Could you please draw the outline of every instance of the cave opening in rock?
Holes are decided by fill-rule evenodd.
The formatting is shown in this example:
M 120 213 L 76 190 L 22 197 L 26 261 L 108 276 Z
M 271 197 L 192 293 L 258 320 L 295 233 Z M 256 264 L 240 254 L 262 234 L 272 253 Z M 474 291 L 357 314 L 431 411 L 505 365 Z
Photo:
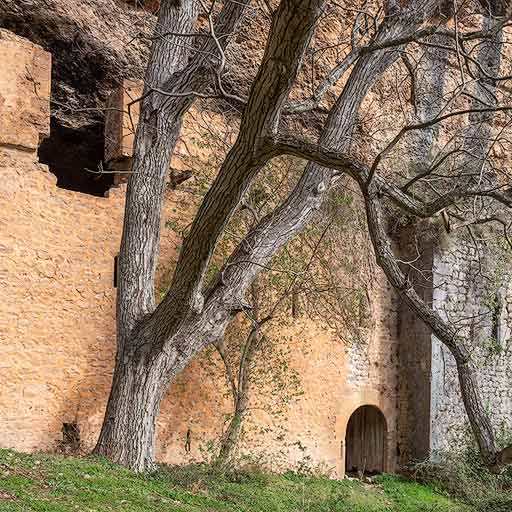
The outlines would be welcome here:
M 386 421 L 383 414 L 377 407 L 369 405 L 364 405 L 355 410 L 348 421 L 345 441 L 346 445 L 346 454 L 345 469 L 347 473 L 370 474 L 380 473 L 384 471 L 386 430 Z
M 114 174 L 100 174 L 96 172 L 104 158 L 104 125 L 99 123 L 78 128 L 65 127 L 52 116 L 50 128 L 50 137 L 43 140 L 39 147 L 38 156 L 41 163 L 48 165 L 51 172 L 57 176 L 57 187 L 101 197 L 107 197 L 114 180 Z

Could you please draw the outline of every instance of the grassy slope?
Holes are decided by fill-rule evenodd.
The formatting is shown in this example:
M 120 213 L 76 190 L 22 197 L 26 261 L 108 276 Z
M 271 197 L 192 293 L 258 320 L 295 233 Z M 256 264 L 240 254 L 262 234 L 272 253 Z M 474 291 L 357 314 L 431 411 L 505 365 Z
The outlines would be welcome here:
M 366 512 L 470 512 L 469 508 L 437 493 L 430 488 L 388 474 L 378 478 L 378 485 L 364 486 L 355 481 L 334 481 L 323 478 L 288 475 L 282 476 L 268 475 L 255 471 L 238 472 L 230 475 L 212 475 L 204 468 L 176 468 L 164 467 L 150 476 L 137 476 L 122 468 L 97 459 L 80 459 L 46 455 L 29 455 L 0 449 L 0 511 L 42 511 L 62 512 L 66 511 L 95 512 L 103 511 L 208 512 L 220 511 L 233 512 Z

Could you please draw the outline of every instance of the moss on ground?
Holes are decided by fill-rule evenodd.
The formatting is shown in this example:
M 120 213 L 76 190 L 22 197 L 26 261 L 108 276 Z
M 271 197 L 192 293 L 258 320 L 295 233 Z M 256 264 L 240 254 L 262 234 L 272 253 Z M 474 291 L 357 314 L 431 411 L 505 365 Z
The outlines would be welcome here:
M 66 512 L 70 511 L 91 512 L 117 511 L 128 512 L 213 512 L 217 511 L 238 512 L 473 512 L 472 508 L 443 495 L 432 488 L 394 475 L 382 475 L 371 485 L 352 480 L 336 481 L 320 477 L 311 477 L 294 474 L 274 475 L 251 469 L 222 474 L 214 473 L 206 466 L 171 467 L 163 466 L 150 475 L 138 476 L 125 469 L 98 458 L 75 458 L 39 454 L 27 455 L 8 450 L 0 450 L 0 511 L 13 512 Z

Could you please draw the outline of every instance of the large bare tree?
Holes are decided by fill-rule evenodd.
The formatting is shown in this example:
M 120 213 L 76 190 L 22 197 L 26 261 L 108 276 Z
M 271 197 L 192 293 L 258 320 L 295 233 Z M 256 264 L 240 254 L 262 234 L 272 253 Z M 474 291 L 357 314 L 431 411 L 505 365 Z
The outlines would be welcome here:
M 117 327 L 118 345 L 112 389 L 96 451 L 139 472 L 150 468 L 154 461 L 155 424 L 162 396 L 174 378 L 203 347 L 219 339 L 236 313 L 247 307 L 245 293 L 276 252 L 306 228 L 339 181 L 349 179 L 357 184 L 366 208 L 368 225 L 378 263 L 404 299 L 450 350 L 457 361 L 464 403 L 485 464 L 494 468 L 506 461 L 496 447 L 492 427 L 483 407 L 466 341 L 452 325 L 418 296 L 392 246 L 386 223 L 391 205 L 418 219 L 431 217 L 476 196 L 510 209 L 509 182 L 489 186 L 489 180 L 461 180 L 460 173 L 450 175 L 436 192 L 421 187 L 436 168 L 435 164 L 401 184 L 399 174 L 388 168 L 392 151 L 408 133 L 423 130 L 432 138 L 432 127 L 469 113 L 485 117 L 483 126 L 492 122 L 492 113 L 511 110 L 500 96 L 495 102 L 481 101 L 481 94 L 464 88 L 460 98 L 478 98 L 468 106 L 459 108 L 457 101 L 448 102 L 440 111 L 418 108 L 418 119 L 406 125 L 376 154 L 373 165 L 356 158 L 352 149 L 362 103 L 375 83 L 402 58 L 411 44 L 421 44 L 448 52 L 459 64 L 465 85 L 467 73 L 473 74 L 477 89 L 490 79 L 496 83 L 504 80 L 487 61 L 483 63 L 465 48 L 469 41 L 498 41 L 511 13 L 500 5 L 486 3 L 481 9 L 489 24 L 480 30 L 462 31 L 458 24 L 448 29 L 438 19 L 446 15 L 446 3 L 439 0 L 413 0 L 405 5 L 388 1 L 384 10 L 363 8 L 367 37 L 360 38 L 361 22 L 355 23 L 349 52 L 305 102 L 286 102 L 325 2 L 319 0 L 282 0 L 273 17 L 264 55 L 247 99 L 233 97 L 221 86 L 225 62 L 224 49 L 243 12 L 244 2 L 227 2 L 217 16 L 200 2 L 163 0 L 153 43 L 135 143 L 133 172 L 128 183 L 124 228 L 120 256 Z M 169 291 L 158 305 L 155 300 L 154 285 L 164 184 L 183 116 L 196 97 L 217 95 L 244 105 L 239 134 L 202 203 L 182 247 Z M 221 270 L 206 285 L 205 274 L 219 239 L 258 173 L 270 159 L 287 153 L 311 161 L 284 203 L 256 224 L 229 257 Z M 328 88 L 346 74 L 346 82 L 328 116 L 318 142 L 299 139 L 285 131 L 282 115 L 301 113 L 318 105 Z M 192 54 L 183 39 L 193 34 L 199 9 L 206 11 L 210 38 L 197 37 L 198 50 Z
M 390 202 L 400 210 L 417 219 L 431 218 L 440 213 L 464 220 L 463 227 L 473 224 L 495 223 L 503 230 L 504 238 L 510 246 L 507 230 L 511 224 L 511 211 L 512 203 L 510 171 L 493 167 L 489 157 L 489 148 L 496 141 L 492 133 L 492 124 L 497 112 L 505 115 L 501 122 L 508 126 L 508 114 L 512 109 L 507 91 L 503 94 L 498 91 L 498 84 L 509 79 L 507 74 L 499 75 L 500 57 L 503 51 L 503 28 L 510 20 L 510 8 L 502 3 L 484 4 L 484 26 L 481 31 L 464 35 L 457 30 L 448 30 L 439 25 L 433 34 L 427 29 L 424 33 L 429 38 L 423 43 L 437 50 L 437 61 L 442 60 L 441 73 L 431 77 L 432 81 L 424 84 L 429 92 L 427 101 L 416 109 L 419 119 L 403 127 L 368 166 L 351 158 L 345 153 L 313 145 L 307 148 L 305 143 L 283 139 L 281 149 L 287 153 L 306 158 L 349 175 L 357 182 L 365 203 L 368 226 L 377 261 L 394 287 L 409 306 L 432 330 L 435 335 L 449 350 L 455 359 L 463 402 L 484 463 L 492 470 L 497 471 L 512 460 L 510 447 L 497 450 L 493 428 L 478 386 L 474 344 L 470 335 L 422 299 L 409 276 L 409 266 L 414 269 L 413 262 L 404 263 L 394 251 L 388 228 Z M 403 182 L 381 166 L 383 162 L 408 132 L 418 132 L 415 150 L 424 151 L 419 160 L 426 165 Z M 429 163 L 427 153 L 431 148 L 435 130 L 450 119 L 468 115 L 468 124 L 460 130 L 462 142 L 438 154 L 434 161 Z M 444 105 L 440 100 L 439 90 L 448 60 L 445 53 L 452 53 L 458 57 L 462 81 Z M 481 39 L 471 53 L 464 43 L 473 38 Z M 482 201 L 483 206 L 475 210 L 475 199 Z M 454 161 L 438 170 L 452 156 Z M 461 95 L 464 99 L 461 107 L 457 102 Z M 411 158 L 410 163 L 417 163 L 418 158 Z
M 218 337 L 233 314 L 243 308 L 243 296 L 227 292 L 209 304 L 202 288 L 206 270 L 220 235 L 257 173 L 272 156 L 265 141 L 274 131 L 321 12 L 322 0 L 284 0 L 275 13 L 264 55 L 241 120 L 240 133 L 199 210 L 183 246 L 169 291 L 160 304 L 155 303 L 154 280 L 158 250 L 163 193 L 171 156 L 180 130 L 183 115 L 196 95 L 189 92 L 204 89 L 204 73 L 209 72 L 205 56 L 217 50 L 223 55 L 222 45 L 228 41 L 225 35 L 231 33 L 243 10 L 243 3 L 227 3 L 220 15 L 217 26 L 196 58 L 187 66 L 188 46 L 180 44 L 182 34 L 193 33 L 199 5 L 195 0 L 175 2 L 169 0 L 161 3 L 157 31 L 164 36 L 155 38 L 146 77 L 147 89 L 142 102 L 140 119 L 135 140 L 133 170 L 128 186 L 123 234 L 119 263 L 119 282 L 117 320 L 118 347 L 112 389 L 96 451 L 139 471 L 145 470 L 154 463 L 155 424 L 162 396 L 172 379 L 201 348 Z

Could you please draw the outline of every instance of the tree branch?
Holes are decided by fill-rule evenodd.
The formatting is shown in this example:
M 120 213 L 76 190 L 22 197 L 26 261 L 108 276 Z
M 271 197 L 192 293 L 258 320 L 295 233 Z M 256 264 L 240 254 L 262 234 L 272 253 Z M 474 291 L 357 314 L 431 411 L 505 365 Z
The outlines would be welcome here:
M 413 285 L 402 271 L 398 262 L 391 248 L 392 244 L 386 231 L 383 210 L 379 200 L 377 188 L 373 185 L 370 190 L 362 189 L 365 201 L 368 226 L 378 264 L 382 268 L 390 282 L 409 306 L 432 330 L 434 334 L 450 351 L 456 362 L 462 397 L 472 430 L 478 444 L 482 458 L 487 467 L 494 471 L 500 470 L 504 457 L 511 449 L 506 449 L 499 453 L 496 447 L 493 429 L 485 409 L 478 385 L 476 372 L 471 361 L 471 354 L 468 348 L 470 341 L 459 334 L 457 329 L 423 301 L 416 292 Z
M 204 199 L 191 227 L 190 232 L 184 242 L 169 291 L 149 321 L 153 325 L 159 325 L 160 336 L 154 345 L 156 349 L 170 339 L 171 335 L 190 314 L 201 313 L 204 304 L 201 289 L 205 272 L 218 240 L 231 216 L 240 203 L 243 196 L 259 171 L 271 156 L 260 140 L 274 130 L 300 66 L 322 8 L 323 0 L 283 0 L 274 18 L 269 38 L 258 73 L 254 81 L 246 108 L 243 114 L 238 138 L 228 154 L 215 180 Z

